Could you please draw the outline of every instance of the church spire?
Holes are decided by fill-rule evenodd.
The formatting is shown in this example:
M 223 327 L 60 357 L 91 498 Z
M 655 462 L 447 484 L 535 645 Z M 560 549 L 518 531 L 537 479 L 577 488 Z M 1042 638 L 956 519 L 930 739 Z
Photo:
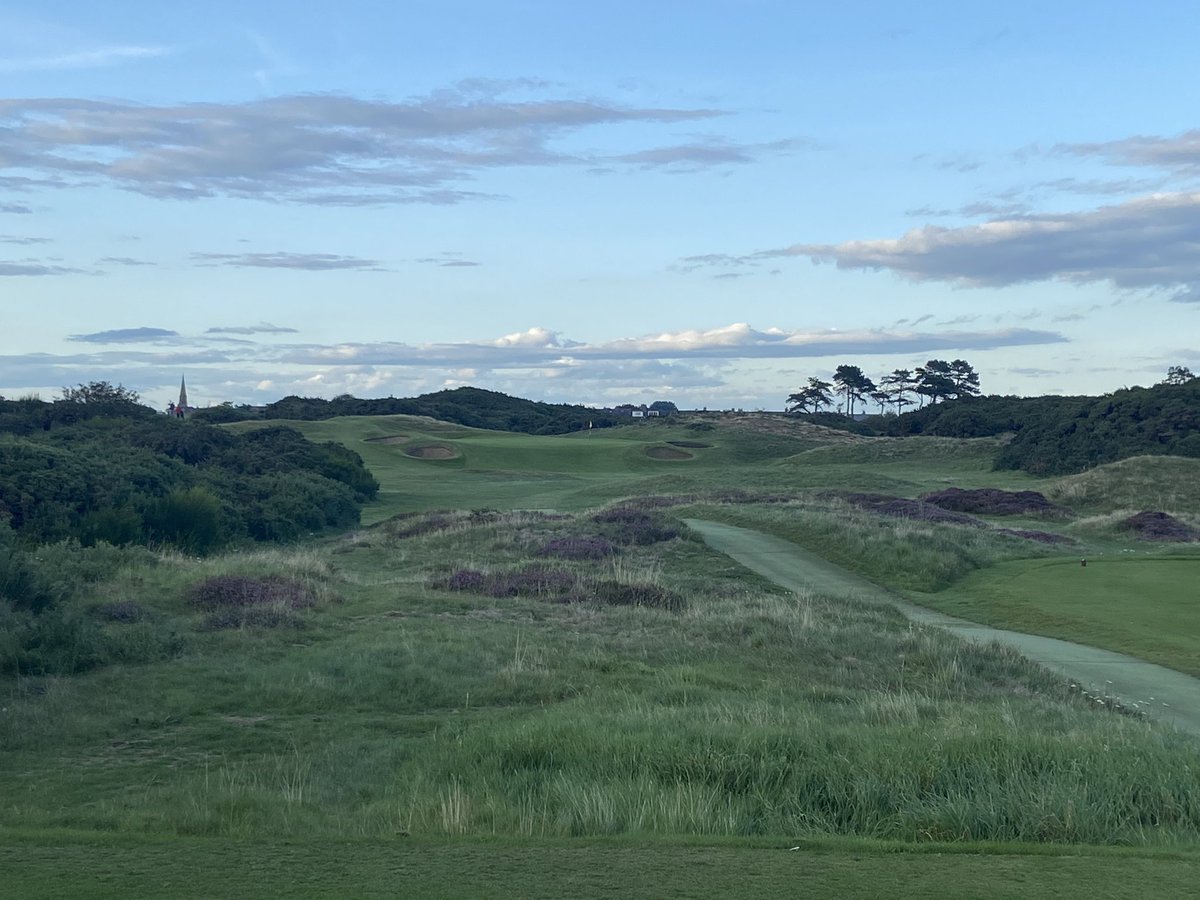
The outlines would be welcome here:
M 181 411 L 181 416 L 188 408 L 188 401 L 187 397 L 185 377 L 181 375 L 181 386 L 177 408 Z

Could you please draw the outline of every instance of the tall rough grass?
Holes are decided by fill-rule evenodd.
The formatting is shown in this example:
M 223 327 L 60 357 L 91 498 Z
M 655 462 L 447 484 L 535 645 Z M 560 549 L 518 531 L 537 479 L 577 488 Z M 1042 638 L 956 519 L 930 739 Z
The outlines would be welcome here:
M 1060 479 L 1051 484 L 1044 492 L 1050 499 L 1084 511 L 1107 512 L 1123 509 L 1135 511 L 1155 510 L 1178 514 L 1196 513 L 1200 508 L 1200 459 L 1163 456 L 1139 456 L 1100 466 L 1085 472 Z
M 780 536 L 879 583 L 905 590 L 936 591 L 949 585 L 971 572 L 1004 559 L 1038 557 L 1052 553 L 1038 543 L 991 530 L 872 514 L 837 499 L 815 497 L 789 503 L 748 506 L 695 506 L 683 513 L 761 530 Z
M 548 603 L 543 597 L 483 597 L 400 582 L 396 571 L 416 570 L 423 581 L 477 557 L 498 571 L 542 562 L 536 549 L 571 533 L 590 534 L 592 522 L 540 518 L 469 525 L 392 540 L 368 531 L 364 548 L 330 558 L 325 550 L 222 558 L 155 567 L 138 600 L 155 612 L 183 604 L 183 587 L 203 578 L 272 574 L 304 580 L 346 599 L 335 615 L 322 611 L 304 632 L 209 632 L 193 635 L 196 652 L 145 667 L 112 667 L 78 678 L 26 679 L 0 687 L 0 824 L 234 836 L 479 835 L 861 835 L 917 841 L 982 839 L 1158 845 L 1200 840 L 1200 778 L 1193 741 L 1135 718 L 1098 710 L 1055 678 L 1001 647 L 968 645 L 939 630 L 912 626 L 895 610 L 844 597 L 762 591 L 728 560 L 687 539 L 630 547 L 601 560 L 555 560 L 586 578 L 668 588 L 688 598 L 686 610 Z

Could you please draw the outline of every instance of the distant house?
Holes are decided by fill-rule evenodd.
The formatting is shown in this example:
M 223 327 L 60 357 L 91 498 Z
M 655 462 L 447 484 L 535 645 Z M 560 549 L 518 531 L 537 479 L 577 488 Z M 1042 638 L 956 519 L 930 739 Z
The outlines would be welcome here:
M 658 417 L 668 416 L 677 410 L 673 403 L 657 401 L 649 406 L 643 404 L 639 405 L 629 404 L 620 404 L 604 410 L 618 415 L 629 416 L 633 418 Z

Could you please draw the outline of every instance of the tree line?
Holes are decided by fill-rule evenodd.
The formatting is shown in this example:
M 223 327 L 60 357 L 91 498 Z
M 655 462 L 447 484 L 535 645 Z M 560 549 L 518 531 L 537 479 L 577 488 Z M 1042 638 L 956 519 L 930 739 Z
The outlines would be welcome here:
M 839 411 L 850 417 L 855 415 L 857 404 L 867 405 L 868 400 L 877 403 L 881 414 L 885 407 L 891 407 L 897 415 L 907 406 L 918 404 L 923 407 L 926 401 L 932 405 L 944 400 L 978 396 L 980 392 L 979 376 L 973 367 L 964 359 L 946 360 L 932 359 L 915 369 L 896 369 L 881 378 L 877 384 L 856 365 L 838 365 L 832 377 L 832 382 L 810 376 L 806 385 L 787 397 L 788 413 L 814 414 L 836 405 Z
M 408 398 L 385 398 L 363 399 L 344 394 L 330 400 L 289 396 L 262 407 L 225 405 L 197 410 L 193 415 L 194 419 L 215 423 L 263 419 L 320 420 L 342 416 L 409 415 L 425 416 L 470 427 L 543 435 L 571 433 L 592 427 L 601 428 L 627 423 L 627 418 L 616 412 L 569 404 L 554 404 L 517 398 L 501 393 L 473 387 L 461 387 Z
M 1126 388 L 1101 396 L 979 396 L 969 389 L 958 395 L 939 393 L 938 400 L 896 415 L 871 415 L 856 421 L 826 413 L 816 419 L 822 424 L 866 435 L 931 435 L 956 438 L 1009 436 L 997 449 L 994 465 L 998 469 L 1019 469 L 1040 476 L 1069 474 L 1136 455 L 1163 454 L 1200 458 L 1200 380 L 1185 366 L 1171 366 L 1165 379 L 1152 386 Z

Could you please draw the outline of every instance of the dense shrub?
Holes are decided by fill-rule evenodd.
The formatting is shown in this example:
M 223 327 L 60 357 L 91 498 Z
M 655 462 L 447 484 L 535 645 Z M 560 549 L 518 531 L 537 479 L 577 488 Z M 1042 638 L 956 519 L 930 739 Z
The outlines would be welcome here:
M 75 538 L 84 544 L 170 543 L 190 553 L 204 553 L 236 540 L 293 540 L 327 528 L 357 524 L 360 505 L 376 495 L 379 485 L 356 454 L 340 445 L 312 443 L 292 429 L 270 428 L 239 435 L 194 421 L 180 422 L 138 406 L 133 413 L 122 406 L 103 416 L 90 403 L 55 404 L 0 400 L 0 524 L 14 529 L 27 544 Z
M 145 517 L 146 532 L 152 541 L 169 543 L 186 552 L 198 554 L 205 554 L 215 549 L 222 543 L 226 532 L 223 527 L 221 503 L 210 491 L 201 486 L 173 491 L 153 504 L 147 511 Z
M 1067 474 L 1137 455 L 1158 454 L 1200 457 L 1200 378 L 1183 384 L 1128 388 L 1100 397 L 1073 396 L 1015 397 L 992 396 L 948 401 L 875 422 L 890 435 L 924 434 L 951 437 L 980 437 L 1012 434 L 1012 438 L 998 451 L 996 468 L 1022 470 L 1039 475 Z
M 110 604 L 97 608 L 98 615 L 88 615 L 78 598 L 85 586 L 111 575 L 134 558 L 146 553 L 105 546 L 86 548 L 70 541 L 26 551 L 13 545 L 11 533 L 0 532 L 0 675 L 70 675 L 113 662 L 141 662 L 173 656 L 183 646 L 180 637 L 170 631 L 169 623 L 146 623 L 136 604 Z M 136 633 L 116 633 L 104 627 L 103 622 L 120 623 L 119 629 L 135 628 Z
M 92 669 L 107 660 L 106 641 L 98 624 L 74 610 L 57 605 L 36 612 L 0 607 L 0 673 L 7 675 L 69 675 Z

